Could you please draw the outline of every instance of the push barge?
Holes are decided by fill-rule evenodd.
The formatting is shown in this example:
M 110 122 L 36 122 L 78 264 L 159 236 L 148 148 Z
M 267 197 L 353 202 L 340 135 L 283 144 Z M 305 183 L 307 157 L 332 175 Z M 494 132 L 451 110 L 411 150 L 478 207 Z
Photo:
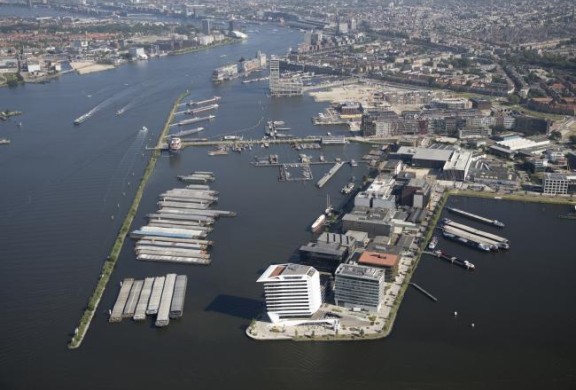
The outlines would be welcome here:
M 504 228 L 505 224 L 495 219 L 494 220 L 483 217 L 479 215 L 468 212 L 465 211 L 457 208 L 447 207 L 447 210 L 455 214 L 480 222 L 490 225 L 495 226 L 500 228 Z
M 434 251 L 434 255 L 439 258 L 447 261 L 455 265 L 457 265 L 472 271 L 475 270 L 475 265 L 470 262 L 467 260 L 461 259 L 455 256 L 452 256 L 447 254 L 440 250 Z

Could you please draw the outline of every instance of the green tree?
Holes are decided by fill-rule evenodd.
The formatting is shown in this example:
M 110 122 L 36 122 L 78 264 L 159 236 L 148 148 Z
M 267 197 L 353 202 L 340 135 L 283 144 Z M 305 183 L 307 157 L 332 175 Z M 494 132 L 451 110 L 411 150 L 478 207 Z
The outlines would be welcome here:
M 512 94 L 511 94 L 507 96 L 508 103 L 514 105 L 519 104 L 520 100 L 519 96 Z
M 562 139 L 562 135 L 560 131 L 555 130 L 551 132 L 549 137 L 551 140 L 558 141 Z

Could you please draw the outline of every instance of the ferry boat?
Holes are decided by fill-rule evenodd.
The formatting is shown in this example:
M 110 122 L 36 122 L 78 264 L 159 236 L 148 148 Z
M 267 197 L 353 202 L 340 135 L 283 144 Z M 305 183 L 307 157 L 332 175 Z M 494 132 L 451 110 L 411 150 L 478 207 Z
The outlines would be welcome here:
M 227 155 L 228 153 L 229 152 L 225 149 L 221 148 L 214 150 L 208 152 L 208 153 L 210 156 Z
M 229 135 L 222 137 L 222 140 L 227 141 L 232 141 L 243 140 L 243 136 Z
M 182 146 L 181 141 L 181 139 L 177 137 L 173 137 L 175 138 L 171 138 L 169 142 L 169 149 L 173 151 L 175 151 L 180 150 Z
M 432 250 L 436 248 L 439 240 L 437 236 L 433 236 L 431 240 L 428 245 L 428 248 Z
M 91 114 L 90 112 L 89 112 L 75 119 L 73 123 L 75 124 L 73 125 L 79 125 L 83 122 L 89 118 L 90 118 Z
M 326 220 L 326 216 L 325 214 L 321 214 L 313 223 L 311 226 L 311 230 L 316 233 L 317 232 L 322 228 Z

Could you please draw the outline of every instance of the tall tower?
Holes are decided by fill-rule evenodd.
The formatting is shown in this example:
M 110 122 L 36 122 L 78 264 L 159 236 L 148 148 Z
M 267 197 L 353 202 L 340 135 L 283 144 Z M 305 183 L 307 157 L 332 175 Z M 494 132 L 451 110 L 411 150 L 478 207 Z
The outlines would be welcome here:
M 211 23 L 210 19 L 203 19 L 202 22 L 202 31 L 205 35 L 209 35 L 211 32 Z
M 280 81 L 280 60 L 272 56 L 269 61 L 269 84 L 270 94 L 274 94 L 277 92 Z

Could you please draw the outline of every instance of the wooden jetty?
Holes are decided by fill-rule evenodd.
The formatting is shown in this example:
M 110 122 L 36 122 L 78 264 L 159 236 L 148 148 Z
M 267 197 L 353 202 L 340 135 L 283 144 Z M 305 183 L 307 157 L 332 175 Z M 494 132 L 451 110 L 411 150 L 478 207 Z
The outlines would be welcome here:
M 423 288 L 417 284 L 413 282 L 410 282 L 410 284 L 418 290 L 425 295 L 430 299 L 435 302 L 439 301 L 438 300 L 437 298 Z

